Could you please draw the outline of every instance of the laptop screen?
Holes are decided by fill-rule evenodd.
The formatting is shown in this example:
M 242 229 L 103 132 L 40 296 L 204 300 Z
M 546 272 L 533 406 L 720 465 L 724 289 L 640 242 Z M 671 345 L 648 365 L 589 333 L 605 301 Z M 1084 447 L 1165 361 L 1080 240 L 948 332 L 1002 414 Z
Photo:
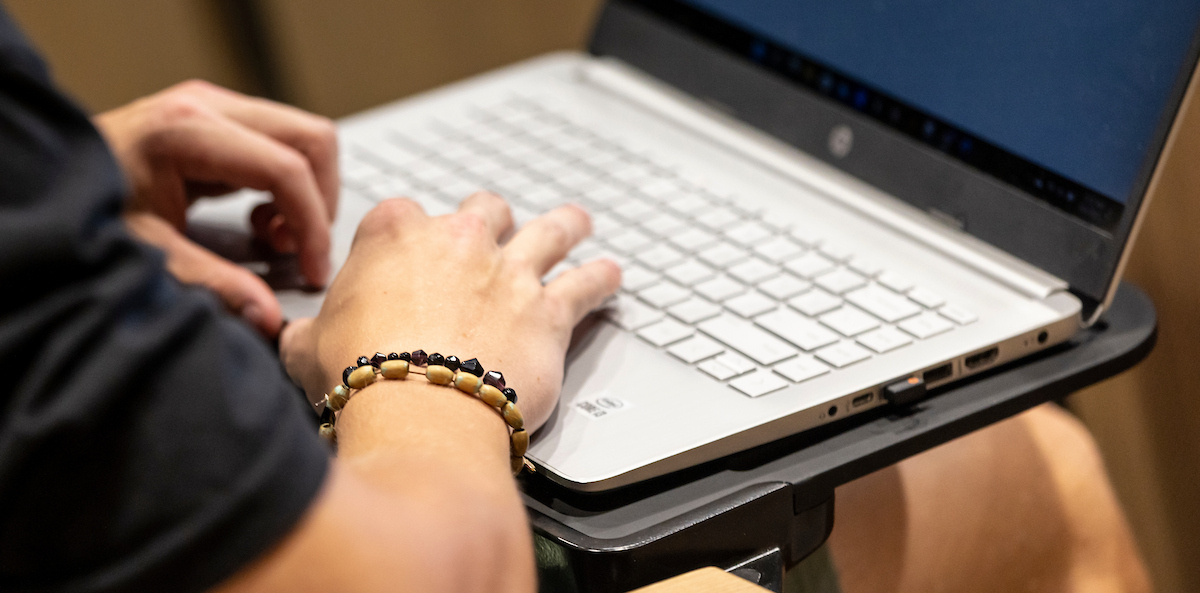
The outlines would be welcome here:
M 1009 0 L 1002 2 L 863 0 L 689 0 L 675 4 L 680 10 L 695 9 L 712 17 L 706 36 L 822 94 L 1049 203 L 1095 227 L 1111 232 L 1121 220 L 1125 205 L 1137 189 L 1149 152 L 1159 150 L 1154 141 L 1174 113 L 1170 102 L 1187 61 L 1200 18 L 1200 3 L 1192 0 L 1111 0 L 1101 3 L 1085 0 Z

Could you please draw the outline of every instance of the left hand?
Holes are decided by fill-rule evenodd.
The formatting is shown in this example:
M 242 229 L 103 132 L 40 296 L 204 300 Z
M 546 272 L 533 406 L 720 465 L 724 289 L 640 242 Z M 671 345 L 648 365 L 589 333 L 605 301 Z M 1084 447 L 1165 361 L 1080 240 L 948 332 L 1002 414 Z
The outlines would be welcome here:
M 203 82 L 189 81 L 96 117 L 94 122 L 109 143 L 132 187 L 126 220 L 133 234 L 166 252 L 168 268 L 181 282 L 206 286 L 268 338 L 277 337 L 283 320 L 279 302 L 261 278 L 185 238 L 186 210 L 199 197 L 222 195 L 243 187 L 271 192 L 274 201 L 257 207 L 250 218 L 255 234 L 280 252 L 298 252 L 302 272 L 309 285 L 323 287 L 329 276 L 330 226 L 336 212 L 339 188 L 336 127 L 330 120 L 287 106 L 246 96 Z

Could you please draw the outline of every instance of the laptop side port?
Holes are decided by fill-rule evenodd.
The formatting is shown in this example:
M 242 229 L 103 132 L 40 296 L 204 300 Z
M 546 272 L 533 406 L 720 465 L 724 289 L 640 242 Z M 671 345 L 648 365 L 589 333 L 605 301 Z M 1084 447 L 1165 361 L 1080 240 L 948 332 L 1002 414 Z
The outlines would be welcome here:
M 953 363 L 947 363 L 943 365 L 926 371 L 923 375 L 924 382 L 929 385 L 948 379 L 953 375 Z
M 994 347 L 985 351 L 966 357 L 964 361 L 966 368 L 973 370 L 985 367 L 995 362 L 999 354 L 999 347 Z
M 867 404 L 874 400 L 874 392 L 869 392 L 856 397 L 852 401 L 851 408 L 857 408 Z

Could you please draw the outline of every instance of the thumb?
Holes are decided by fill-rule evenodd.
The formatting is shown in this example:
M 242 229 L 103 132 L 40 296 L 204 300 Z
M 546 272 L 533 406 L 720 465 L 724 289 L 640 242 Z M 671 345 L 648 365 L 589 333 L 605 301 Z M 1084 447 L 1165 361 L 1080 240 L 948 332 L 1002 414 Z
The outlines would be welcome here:
M 304 389 L 310 401 L 314 403 L 318 402 L 328 387 L 326 378 L 320 372 L 321 367 L 317 358 L 313 318 L 303 318 L 292 321 L 285 326 L 280 334 L 280 357 L 287 374 Z
M 182 283 L 203 286 L 214 292 L 231 312 L 239 316 L 267 339 L 274 340 L 279 334 L 283 319 L 280 304 L 267 284 L 255 274 L 220 257 L 185 237 L 166 221 L 150 213 L 138 212 L 125 215 L 127 226 L 135 236 L 165 252 L 167 269 Z

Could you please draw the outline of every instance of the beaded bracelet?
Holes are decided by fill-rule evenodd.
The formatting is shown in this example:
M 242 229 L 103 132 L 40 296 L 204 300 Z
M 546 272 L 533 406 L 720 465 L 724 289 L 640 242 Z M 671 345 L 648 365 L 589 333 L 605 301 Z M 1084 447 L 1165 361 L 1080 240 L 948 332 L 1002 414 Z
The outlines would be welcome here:
M 462 361 L 457 356 L 444 356 L 438 353 L 426 354 L 422 349 L 410 353 L 377 353 L 371 358 L 359 357 L 354 365 L 344 369 L 342 384 L 337 385 L 330 394 L 326 394 L 319 427 L 320 436 L 332 446 L 336 446 L 336 423 L 338 414 L 357 392 L 376 382 L 379 378 L 403 380 L 415 369 L 424 368 L 424 375 L 430 383 L 443 386 L 452 386 L 465 393 L 476 397 L 498 410 L 510 429 L 510 463 L 514 476 L 526 469 L 533 473 L 534 467 L 524 457 L 529 444 L 529 436 L 525 430 L 523 417 L 516 405 L 517 395 L 515 390 L 506 386 L 503 374 L 498 371 L 485 371 L 477 359 Z

